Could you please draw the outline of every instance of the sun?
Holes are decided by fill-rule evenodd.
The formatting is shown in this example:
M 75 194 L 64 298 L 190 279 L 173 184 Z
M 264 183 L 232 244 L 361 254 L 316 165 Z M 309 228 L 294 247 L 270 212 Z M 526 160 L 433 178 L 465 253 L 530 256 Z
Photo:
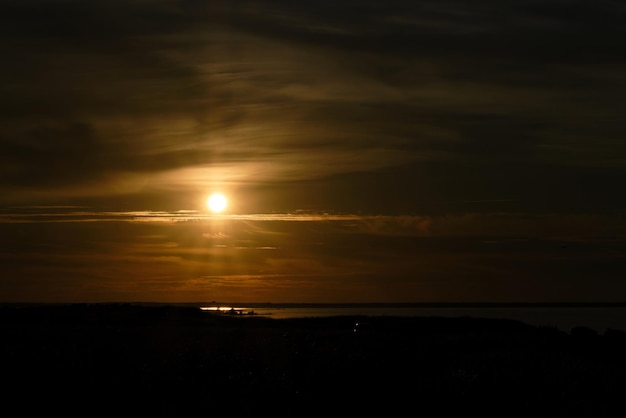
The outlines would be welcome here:
M 215 194 L 210 195 L 207 201 L 207 205 L 209 209 L 213 212 L 217 213 L 221 212 L 225 210 L 227 205 L 227 201 L 226 197 L 222 194 L 218 193 L 213 193 Z

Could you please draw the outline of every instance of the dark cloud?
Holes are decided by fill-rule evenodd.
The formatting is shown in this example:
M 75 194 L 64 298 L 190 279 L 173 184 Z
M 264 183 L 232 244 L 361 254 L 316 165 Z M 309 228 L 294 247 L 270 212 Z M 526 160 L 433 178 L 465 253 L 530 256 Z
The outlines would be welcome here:
M 97 199 L 160 203 L 159 194 L 178 193 L 171 201 L 190 202 L 203 190 L 225 186 L 248 197 L 250 210 L 311 208 L 395 212 L 470 210 L 453 202 L 480 201 L 514 201 L 525 207 L 544 204 L 545 211 L 574 207 L 617 210 L 623 202 L 606 183 L 625 181 L 622 111 L 626 86 L 623 79 L 626 8 L 617 2 L 512 1 L 505 4 L 489 0 L 468 3 L 457 1 L 382 2 L 324 1 L 306 4 L 283 1 L 91 1 L 4 1 L 0 15 L 1 32 L 0 105 L 1 186 L 8 203 L 96 203 Z

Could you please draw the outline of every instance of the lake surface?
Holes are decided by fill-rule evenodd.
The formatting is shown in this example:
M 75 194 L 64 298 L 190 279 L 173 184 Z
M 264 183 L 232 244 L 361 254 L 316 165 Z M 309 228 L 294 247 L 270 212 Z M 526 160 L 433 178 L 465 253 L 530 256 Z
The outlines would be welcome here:
M 491 306 L 487 307 L 455 306 L 428 307 L 422 306 L 355 306 L 351 305 L 341 306 L 328 306 L 324 305 L 316 306 L 244 306 L 219 306 L 220 311 L 227 313 L 264 315 L 275 319 L 290 318 L 341 316 L 411 316 L 462 317 L 466 316 L 480 318 L 498 318 L 518 320 L 532 325 L 553 327 L 569 332 L 573 327 L 582 326 L 592 328 L 601 333 L 608 329 L 614 329 L 626 331 L 626 306 Z M 203 309 L 218 309 L 215 307 L 204 307 Z

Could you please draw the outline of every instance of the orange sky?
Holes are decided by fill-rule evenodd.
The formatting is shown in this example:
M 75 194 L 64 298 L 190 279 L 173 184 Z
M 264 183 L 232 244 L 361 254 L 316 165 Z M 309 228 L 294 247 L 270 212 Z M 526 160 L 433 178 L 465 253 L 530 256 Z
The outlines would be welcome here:
M 626 300 L 626 196 L 619 187 L 626 182 L 626 81 L 626 8 L 618 2 L 522 2 L 437 0 L 368 2 L 345 0 L 294 1 L 78 0 L 5 1 L 0 7 L 0 127 L 0 301 L 187 301 L 208 300 L 309 302 Z M 206 200 L 213 191 L 229 197 L 228 211 L 218 218 L 207 217 Z
M 5 213 L 1 218 L 0 261 L 3 267 L 0 293 L 3 301 L 18 302 L 205 302 L 215 300 L 229 302 L 338 302 L 599 301 L 612 301 L 625 290 L 622 279 L 624 255 L 623 237 L 611 237 L 610 232 L 625 225 L 614 223 L 615 219 L 579 216 L 524 216 L 508 214 L 473 216 L 377 216 L 298 213 L 292 214 L 212 215 L 207 212 L 94 212 L 72 208 L 31 208 L 28 214 Z

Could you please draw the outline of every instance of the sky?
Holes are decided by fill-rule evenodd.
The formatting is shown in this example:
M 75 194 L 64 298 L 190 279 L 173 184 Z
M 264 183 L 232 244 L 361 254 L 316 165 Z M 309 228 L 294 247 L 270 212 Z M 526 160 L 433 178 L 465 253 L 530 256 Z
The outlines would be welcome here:
M 333 302 L 609 302 L 626 300 L 626 118 L 626 4 L 620 1 L 496 0 L 333 1 L 241 0 L 3 0 L 0 11 L 0 302 Z M 212 192 L 222 192 L 229 200 L 225 212 L 211 213 L 205 203 Z

